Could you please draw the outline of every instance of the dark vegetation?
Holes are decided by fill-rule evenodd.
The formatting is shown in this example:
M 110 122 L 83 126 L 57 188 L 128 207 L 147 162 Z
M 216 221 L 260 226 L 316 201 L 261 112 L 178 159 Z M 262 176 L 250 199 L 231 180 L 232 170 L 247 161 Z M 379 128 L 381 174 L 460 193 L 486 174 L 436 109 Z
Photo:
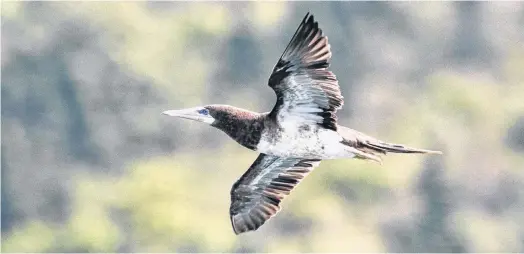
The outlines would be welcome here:
M 442 3 L 374 2 L 270 3 L 238 2 L 212 3 L 172 2 L 132 3 L 34 2 L 2 2 L 2 69 L 1 85 L 2 148 L 2 251 L 19 252 L 199 252 L 268 252 L 362 252 L 366 251 L 423 252 L 524 252 L 524 7 L 523 3 L 473 2 Z M 312 11 L 330 40 L 333 53 L 332 69 L 340 81 L 346 103 L 338 118 L 342 124 L 388 141 L 443 151 L 443 156 L 392 155 L 384 159 L 384 165 L 353 160 L 324 162 L 284 201 L 284 210 L 257 232 L 235 237 L 228 218 L 229 188 L 258 155 L 243 148 L 218 131 L 204 125 L 161 116 L 163 110 L 217 103 L 229 104 L 257 111 L 270 111 L 276 98 L 267 84 L 267 77 L 306 11 Z

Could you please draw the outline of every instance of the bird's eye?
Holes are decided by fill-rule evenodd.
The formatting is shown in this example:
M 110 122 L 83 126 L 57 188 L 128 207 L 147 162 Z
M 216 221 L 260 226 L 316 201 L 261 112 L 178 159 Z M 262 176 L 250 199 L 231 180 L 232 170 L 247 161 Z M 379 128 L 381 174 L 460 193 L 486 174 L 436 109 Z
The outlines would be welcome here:
M 202 115 L 208 115 L 209 113 L 210 112 L 206 109 L 200 109 L 202 110 L 198 110 L 198 113 Z

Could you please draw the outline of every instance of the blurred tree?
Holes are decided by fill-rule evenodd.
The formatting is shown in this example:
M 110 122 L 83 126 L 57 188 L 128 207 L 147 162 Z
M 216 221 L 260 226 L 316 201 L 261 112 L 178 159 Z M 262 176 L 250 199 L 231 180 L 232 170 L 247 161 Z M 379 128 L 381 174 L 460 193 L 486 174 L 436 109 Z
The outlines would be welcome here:
M 346 3 L 338 2 L 220 3 L 216 2 L 132 3 L 2 2 L 2 252 L 263 252 L 524 251 L 524 194 L 521 187 L 524 182 L 522 136 L 524 110 L 523 3 Z M 383 166 L 355 160 L 325 161 L 284 202 L 282 212 L 254 233 L 234 236 L 228 219 L 229 191 L 234 181 L 248 168 L 257 154 L 238 146 L 223 134 L 206 126 L 163 118 L 160 112 L 167 109 L 209 103 L 226 103 L 261 111 L 271 109 L 275 94 L 265 84 L 272 68 L 306 11 L 312 11 L 330 40 L 334 56 L 332 69 L 338 77 L 346 100 L 339 120 L 362 131 L 395 142 L 444 150 L 443 157 L 388 156 Z
M 482 28 L 483 23 L 482 12 L 482 6 L 475 2 L 457 2 L 457 22 L 455 30 L 456 31 L 454 41 L 452 44 L 451 57 L 457 64 L 458 66 L 469 65 L 484 67 L 490 66 L 494 57 L 493 50 L 486 39 L 486 35 Z

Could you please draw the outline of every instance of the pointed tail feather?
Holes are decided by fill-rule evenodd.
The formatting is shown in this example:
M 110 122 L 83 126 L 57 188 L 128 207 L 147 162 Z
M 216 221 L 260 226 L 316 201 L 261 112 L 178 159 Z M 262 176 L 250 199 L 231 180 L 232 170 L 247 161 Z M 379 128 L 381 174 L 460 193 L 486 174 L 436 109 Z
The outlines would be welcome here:
M 377 150 L 379 152 L 384 153 L 384 154 L 388 152 L 395 153 L 408 153 L 429 154 L 442 154 L 442 152 L 440 151 L 427 150 L 423 149 L 413 148 L 398 144 L 387 143 L 382 141 L 366 140 L 368 141 L 362 143 L 362 145 L 371 149 Z
M 381 160 L 378 154 L 397 153 L 405 153 L 428 154 L 442 154 L 442 152 L 408 147 L 403 145 L 384 142 L 374 138 L 365 134 L 349 128 L 342 126 L 338 126 L 338 132 L 343 138 L 342 143 L 350 147 L 355 149 L 354 153 L 357 158 L 373 160 L 380 162 Z

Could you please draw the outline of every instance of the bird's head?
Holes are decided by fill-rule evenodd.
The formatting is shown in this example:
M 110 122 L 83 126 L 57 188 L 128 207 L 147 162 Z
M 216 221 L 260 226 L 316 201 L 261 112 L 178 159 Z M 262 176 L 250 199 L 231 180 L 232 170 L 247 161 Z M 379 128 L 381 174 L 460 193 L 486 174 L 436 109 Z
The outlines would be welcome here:
M 175 110 L 169 110 L 162 112 L 164 114 L 169 116 L 173 116 L 197 121 L 209 124 L 213 124 L 216 120 L 214 116 L 216 115 L 216 110 L 211 106 L 200 106 L 198 107 L 194 107 L 185 109 Z
M 177 110 L 168 110 L 163 112 L 165 115 L 188 119 L 197 121 L 209 124 L 213 126 L 218 127 L 224 124 L 231 122 L 231 120 L 238 119 L 251 116 L 252 112 L 247 111 L 236 108 L 231 106 L 225 105 L 208 105 L 204 106 L 194 107 L 190 108 Z

